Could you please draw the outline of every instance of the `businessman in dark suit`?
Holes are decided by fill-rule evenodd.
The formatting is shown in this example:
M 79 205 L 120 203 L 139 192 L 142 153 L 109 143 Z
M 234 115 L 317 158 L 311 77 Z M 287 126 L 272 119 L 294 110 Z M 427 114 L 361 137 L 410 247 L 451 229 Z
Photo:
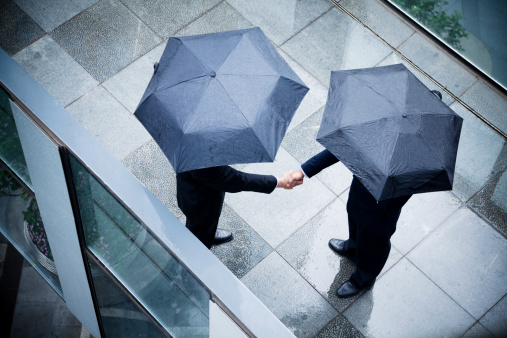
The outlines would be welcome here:
M 338 297 L 351 297 L 373 286 L 377 277 L 386 263 L 391 247 L 390 239 L 396 229 L 396 225 L 402 208 L 412 195 L 403 196 L 377 202 L 374 198 L 358 179 L 354 176 L 351 185 L 347 205 L 349 236 L 348 240 L 332 239 L 328 243 L 332 250 L 343 256 L 350 258 L 356 262 L 356 270 L 349 279 L 338 288 L 337 293 Z M 331 152 L 325 150 L 310 159 L 302 165 L 300 170 L 294 173 L 295 180 L 301 180 L 304 176 L 311 177 L 339 161 Z
M 213 167 L 188 171 L 177 174 L 177 197 L 178 205 L 187 218 L 186 226 L 206 247 L 211 248 L 212 244 L 219 244 L 224 243 L 232 239 L 232 232 L 217 228 L 226 192 L 233 193 L 244 191 L 250 191 L 269 194 L 277 187 L 289 189 L 299 184 L 292 177 L 293 172 L 286 173 L 277 179 L 274 175 L 260 175 L 241 172 L 228 166 Z

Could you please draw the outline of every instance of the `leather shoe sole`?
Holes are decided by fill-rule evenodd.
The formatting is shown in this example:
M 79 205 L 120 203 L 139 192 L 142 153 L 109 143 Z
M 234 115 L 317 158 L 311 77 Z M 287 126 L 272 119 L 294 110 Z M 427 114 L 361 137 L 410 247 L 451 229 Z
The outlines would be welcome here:
M 345 243 L 347 241 L 332 238 L 329 242 L 329 246 L 332 250 L 340 255 L 348 258 L 352 260 L 355 260 L 355 254 L 353 250 L 346 250 L 344 249 Z
M 219 228 L 217 228 L 213 242 L 213 245 L 217 245 L 225 243 L 230 241 L 233 239 L 233 235 L 231 231 Z
M 362 287 L 358 287 L 353 283 L 349 280 L 348 280 L 342 284 L 338 289 L 336 293 L 339 298 L 345 298 L 352 297 L 356 295 L 365 290 L 366 290 L 370 289 L 373 285 L 373 284 Z

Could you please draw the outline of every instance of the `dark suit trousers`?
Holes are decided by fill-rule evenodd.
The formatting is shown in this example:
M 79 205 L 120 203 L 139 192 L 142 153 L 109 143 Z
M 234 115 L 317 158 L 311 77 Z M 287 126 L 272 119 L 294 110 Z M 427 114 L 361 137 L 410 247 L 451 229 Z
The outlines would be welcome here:
M 349 238 L 345 244 L 345 249 L 355 254 L 356 266 L 356 270 L 353 274 L 350 279 L 360 287 L 368 286 L 374 283 L 376 278 L 382 270 L 388 258 L 391 248 L 390 237 L 395 233 L 395 228 L 389 233 L 372 233 L 365 229 L 359 226 L 349 216 Z

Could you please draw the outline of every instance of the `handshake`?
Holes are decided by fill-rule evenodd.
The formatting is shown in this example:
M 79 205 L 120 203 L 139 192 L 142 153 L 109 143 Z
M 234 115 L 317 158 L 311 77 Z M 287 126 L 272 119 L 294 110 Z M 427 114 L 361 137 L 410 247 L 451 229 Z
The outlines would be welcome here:
M 278 183 L 277 188 L 283 188 L 289 190 L 295 187 L 296 186 L 303 184 L 304 175 L 302 170 L 300 169 L 296 171 L 292 170 L 285 173 L 281 176 L 278 179 Z

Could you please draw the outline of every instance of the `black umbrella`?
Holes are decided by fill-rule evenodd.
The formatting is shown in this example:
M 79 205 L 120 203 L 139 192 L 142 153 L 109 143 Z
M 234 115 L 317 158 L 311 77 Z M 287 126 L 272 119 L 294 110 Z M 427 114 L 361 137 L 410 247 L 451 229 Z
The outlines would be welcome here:
M 308 90 L 304 84 L 278 53 L 259 28 L 185 37 L 170 38 L 161 59 L 137 109 L 134 114 L 150 133 L 168 158 L 177 173 L 194 169 L 232 164 L 273 161 L 286 130 L 297 108 Z
M 409 194 L 452 189 L 457 149 L 463 120 L 426 87 L 402 64 L 389 66 L 332 72 L 327 102 L 322 122 L 316 139 L 343 162 L 371 193 L 377 201 Z

